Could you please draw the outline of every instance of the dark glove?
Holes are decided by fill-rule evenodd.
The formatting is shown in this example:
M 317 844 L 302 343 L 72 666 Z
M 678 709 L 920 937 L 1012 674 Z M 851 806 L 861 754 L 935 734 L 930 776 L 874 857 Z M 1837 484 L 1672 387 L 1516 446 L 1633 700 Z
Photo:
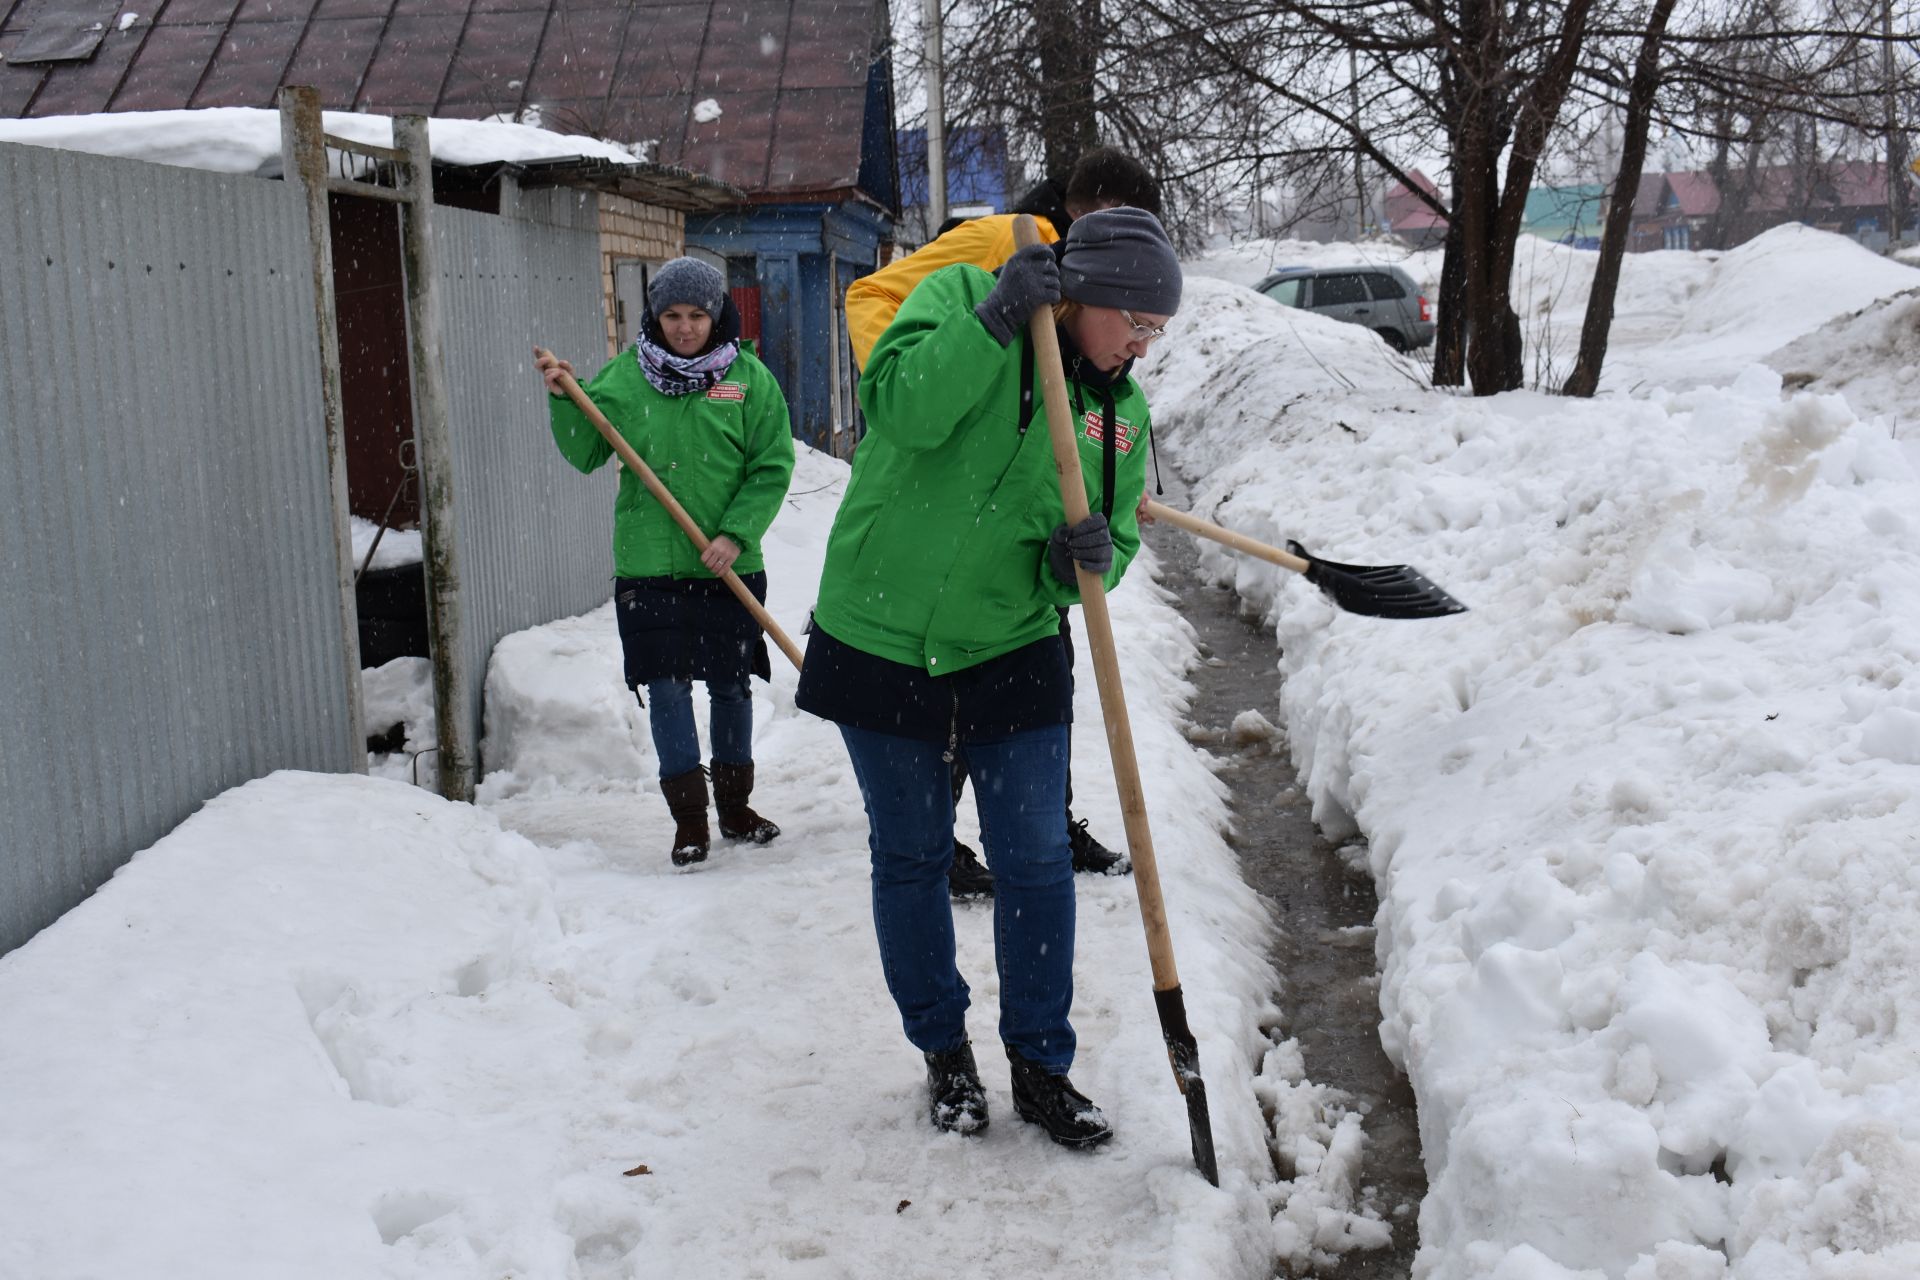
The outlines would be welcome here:
M 1061 295 L 1058 266 L 1051 246 L 1042 244 L 1021 248 L 1001 267 L 995 287 L 974 309 L 983 326 L 1002 346 L 1006 346 L 1035 312 L 1058 301 Z
M 1078 585 L 1074 569 L 1075 562 L 1094 575 L 1104 575 L 1112 566 L 1113 546 L 1106 516 L 1096 512 L 1089 515 L 1070 529 L 1065 523 L 1056 526 L 1050 537 L 1047 550 L 1050 569 L 1059 581 L 1071 588 Z

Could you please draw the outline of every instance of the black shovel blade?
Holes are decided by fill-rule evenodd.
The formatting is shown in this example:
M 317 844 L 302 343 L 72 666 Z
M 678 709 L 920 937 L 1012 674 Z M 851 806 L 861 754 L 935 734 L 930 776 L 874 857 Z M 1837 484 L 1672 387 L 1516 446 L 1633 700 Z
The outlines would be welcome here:
M 1217 1164 L 1204 1083 L 1200 1073 L 1197 1043 L 1188 1026 L 1181 987 L 1176 986 L 1166 990 L 1155 990 L 1155 1000 L 1176 1084 L 1186 1099 L 1193 1159 L 1199 1172 L 1216 1188 L 1219 1184 Z
M 1410 566 L 1361 566 L 1342 564 L 1315 557 L 1296 541 L 1288 541 L 1287 550 L 1308 562 L 1307 579 L 1319 588 L 1342 610 L 1363 616 L 1409 619 L 1440 617 L 1466 611 L 1467 607 Z

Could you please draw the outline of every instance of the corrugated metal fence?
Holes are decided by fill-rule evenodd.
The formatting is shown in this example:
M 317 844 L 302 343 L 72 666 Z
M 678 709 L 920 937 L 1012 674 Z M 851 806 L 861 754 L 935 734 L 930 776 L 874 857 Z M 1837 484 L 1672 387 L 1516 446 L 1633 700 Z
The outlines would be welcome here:
M 279 768 L 350 771 L 364 762 L 364 743 L 349 741 L 349 687 L 340 615 L 305 211 L 298 190 L 280 183 L 0 143 L 0 576 L 0 953 L 21 944 L 216 793 Z M 561 460 L 546 433 L 544 395 L 529 366 L 536 339 L 590 365 L 603 343 L 597 234 L 587 225 L 547 226 L 443 208 L 434 213 L 443 287 L 470 687 L 460 694 L 478 743 L 481 689 L 492 644 L 510 631 L 593 607 L 609 597 L 611 477 L 582 478 Z
M 590 198 L 584 202 L 585 227 L 571 229 L 441 207 L 433 210 L 454 460 L 454 500 L 469 687 L 461 698 L 469 743 L 481 744 L 481 696 L 489 655 L 500 638 L 516 630 L 589 610 L 611 597 L 613 470 L 585 478 L 562 459 L 550 436 L 544 387 L 531 369 L 535 343 L 569 356 L 586 377 L 606 348 L 598 234 Z M 539 204 L 563 214 L 580 199 L 569 191 Z
M 347 741 L 347 690 L 304 207 L 284 184 L 5 144 L 0 148 L 0 575 L 0 950 L 20 944 L 215 793 L 280 767 L 347 770 L 365 746 Z

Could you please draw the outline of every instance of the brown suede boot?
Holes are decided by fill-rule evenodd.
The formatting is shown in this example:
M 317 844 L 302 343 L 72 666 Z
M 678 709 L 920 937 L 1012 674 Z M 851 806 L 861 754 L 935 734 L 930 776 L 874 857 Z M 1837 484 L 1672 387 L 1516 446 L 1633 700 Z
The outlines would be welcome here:
M 703 861 L 708 857 L 710 838 L 708 820 L 708 792 L 705 771 L 698 766 L 674 777 L 661 779 L 660 787 L 677 826 L 670 855 L 673 865 L 684 866 Z
M 781 833 L 777 825 L 756 813 L 748 804 L 754 783 L 755 767 L 753 763 L 728 763 L 717 761 L 710 762 L 721 836 L 731 839 L 743 839 L 758 844 L 767 844 Z

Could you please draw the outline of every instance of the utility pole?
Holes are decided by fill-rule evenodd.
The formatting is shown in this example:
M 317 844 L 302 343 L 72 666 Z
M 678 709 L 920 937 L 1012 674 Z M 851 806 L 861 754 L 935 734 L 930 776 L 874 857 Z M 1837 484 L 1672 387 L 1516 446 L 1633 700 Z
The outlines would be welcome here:
M 928 185 L 926 236 L 930 240 L 947 217 L 945 162 L 945 147 L 941 0 L 924 0 L 925 52 L 927 71 L 927 93 L 926 126 Z
M 1892 0 L 1883 0 L 1881 18 L 1886 137 L 1886 198 L 1888 213 L 1889 250 L 1898 246 L 1905 225 L 1908 205 L 1906 140 L 1898 124 L 1892 17 Z

